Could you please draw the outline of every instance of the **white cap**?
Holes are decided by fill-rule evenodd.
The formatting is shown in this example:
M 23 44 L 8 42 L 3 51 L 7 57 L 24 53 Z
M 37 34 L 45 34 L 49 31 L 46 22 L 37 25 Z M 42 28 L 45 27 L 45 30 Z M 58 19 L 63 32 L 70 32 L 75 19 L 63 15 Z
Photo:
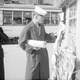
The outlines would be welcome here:
M 47 13 L 47 11 L 38 6 L 35 6 L 35 7 L 34 11 L 39 14 L 45 16 Z

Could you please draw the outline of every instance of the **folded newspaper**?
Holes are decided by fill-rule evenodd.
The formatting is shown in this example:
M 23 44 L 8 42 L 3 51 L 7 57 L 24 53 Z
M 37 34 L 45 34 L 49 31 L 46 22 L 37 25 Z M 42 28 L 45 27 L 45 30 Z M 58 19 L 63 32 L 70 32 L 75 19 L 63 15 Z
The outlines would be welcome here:
M 35 40 L 28 40 L 28 44 L 31 46 L 36 47 L 45 48 L 46 46 L 46 42 L 45 41 Z

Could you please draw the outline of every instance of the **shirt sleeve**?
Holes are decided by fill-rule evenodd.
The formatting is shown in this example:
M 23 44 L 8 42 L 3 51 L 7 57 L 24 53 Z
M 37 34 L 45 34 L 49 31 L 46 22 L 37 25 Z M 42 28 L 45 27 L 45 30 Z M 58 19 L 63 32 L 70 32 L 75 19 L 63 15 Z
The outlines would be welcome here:
M 2 28 L 0 28 L 0 43 L 3 44 L 7 44 L 9 42 L 9 38 L 4 32 Z
M 30 38 L 30 28 L 29 27 L 31 26 L 26 26 L 22 31 L 20 36 L 19 39 L 18 44 L 19 42 L 20 47 L 24 50 L 29 53 L 31 53 L 32 49 L 33 48 L 29 45 L 28 44 L 27 42 Z

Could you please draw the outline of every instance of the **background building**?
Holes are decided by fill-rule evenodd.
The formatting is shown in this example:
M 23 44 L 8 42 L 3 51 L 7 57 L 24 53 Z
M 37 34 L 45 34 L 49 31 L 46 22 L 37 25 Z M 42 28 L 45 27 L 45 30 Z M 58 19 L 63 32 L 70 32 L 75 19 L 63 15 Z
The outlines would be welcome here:
M 29 4 L 33 4 L 34 0 L 18 0 L 21 2 L 19 3 Z
M 4 3 L 4 0 L 0 0 L 0 5 Z
M 18 4 L 8 3 L 10 4 L 4 4 L 4 5 L 0 7 L 1 10 L 0 15 L 1 19 L 0 17 L 0 25 L 3 29 L 6 34 L 11 38 L 17 38 L 17 36 L 19 36 L 21 32 L 25 25 L 27 25 L 27 22 L 29 18 L 32 18 L 33 14 L 33 10 L 35 6 L 34 5 Z M 15 45 L 11 44 L 13 45 L 8 45 L 4 46 L 6 45 L 3 46 L 5 54 L 4 53 L 5 58 L 4 62 L 6 63 L 4 63 L 5 67 L 5 79 L 8 80 L 25 80 L 24 77 L 25 79 L 26 63 L 26 55 L 24 51 L 22 51 L 18 45 L 19 44 L 13 44 Z M 59 12 L 63 12 L 62 11 L 60 8 L 59 10 L 54 8 L 53 6 L 42 5 L 38 5 L 42 7 L 50 13 L 46 16 L 45 24 L 46 32 L 51 33 L 49 32 L 53 32 L 53 30 L 57 28 L 58 27 L 56 27 L 58 23 L 57 24 L 58 17 L 57 17 Z M 43 2 L 37 2 L 40 4 Z M 50 52 L 51 50 L 52 46 L 51 48 L 50 46 Z M 19 1 L 20 3 L 22 2 L 20 1 Z M 36 0 L 35 3 L 37 3 Z M 29 1 L 28 3 L 30 3 Z
M 20 3 L 25 4 L 31 4 L 44 5 L 54 5 L 55 7 L 59 7 L 62 2 L 66 0 L 4 0 L 6 4 L 7 3 L 17 3 L 15 4 L 19 3 L 22 4 Z M 3 0 L 1 0 L 1 1 L 2 1 Z
M 18 0 L 4 0 L 4 3 L 7 4 L 13 4 L 11 3 L 15 4 L 19 4 L 22 3 Z

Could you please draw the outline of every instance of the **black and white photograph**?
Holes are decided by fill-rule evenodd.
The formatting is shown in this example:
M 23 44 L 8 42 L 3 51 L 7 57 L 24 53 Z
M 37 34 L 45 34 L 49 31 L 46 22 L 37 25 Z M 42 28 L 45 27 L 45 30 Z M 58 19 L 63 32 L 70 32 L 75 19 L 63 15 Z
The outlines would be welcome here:
M 80 21 L 80 0 L 0 0 L 0 80 L 80 80 Z

